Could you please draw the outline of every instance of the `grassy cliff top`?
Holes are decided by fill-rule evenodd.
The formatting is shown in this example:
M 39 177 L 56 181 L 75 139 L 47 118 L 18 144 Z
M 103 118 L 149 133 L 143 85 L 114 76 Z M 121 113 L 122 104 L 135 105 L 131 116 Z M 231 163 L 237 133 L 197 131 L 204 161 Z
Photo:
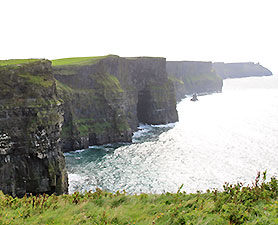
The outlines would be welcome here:
M 0 60 L 0 66 L 13 65 L 20 64 L 24 64 L 34 62 L 42 60 L 40 59 L 10 59 L 8 60 Z
M 259 173 L 252 186 L 244 186 L 240 183 L 232 185 L 226 183 L 222 192 L 216 190 L 205 193 L 188 194 L 181 192 L 181 188 L 175 193 L 166 193 L 158 195 L 152 194 L 128 195 L 123 192 L 110 193 L 102 191 L 98 188 L 95 193 L 88 192 L 83 194 L 76 192 L 71 195 L 53 196 L 43 195 L 24 197 L 20 199 L 5 195 L 0 190 L 0 224 L 110 224 L 134 224 L 138 225 L 153 224 L 177 224 L 236 224 L 278 224 L 277 212 L 278 210 L 278 182 L 276 178 L 272 178 L 268 183 L 265 182 L 266 174 Z
M 55 66 L 75 65 L 87 65 L 97 63 L 99 60 L 110 57 L 116 57 L 113 55 L 108 55 L 106 56 L 101 56 L 87 57 L 83 57 L 65 58 L 52 60 L 52 65 Z

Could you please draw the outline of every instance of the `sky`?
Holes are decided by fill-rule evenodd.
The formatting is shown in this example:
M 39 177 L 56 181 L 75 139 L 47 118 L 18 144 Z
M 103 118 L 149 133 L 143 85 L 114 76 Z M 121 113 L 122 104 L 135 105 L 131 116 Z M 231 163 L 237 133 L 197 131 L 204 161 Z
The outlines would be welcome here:
M 113 54 L 121 56 L 156 56 L 165 57 L 170 60 L 216 61 L 233 62 L 259 62 L 278 75 L 278 0 L 272 0 L 74 0 L 50 0 L 46 1 L 38 0 L 1 0 L 0 6 L 1 10 L 0 17 L 1 25 L 0 42 L 0 59 L 23 58 L 44 58 L 51 59 L 71 57 L 94 56 Z

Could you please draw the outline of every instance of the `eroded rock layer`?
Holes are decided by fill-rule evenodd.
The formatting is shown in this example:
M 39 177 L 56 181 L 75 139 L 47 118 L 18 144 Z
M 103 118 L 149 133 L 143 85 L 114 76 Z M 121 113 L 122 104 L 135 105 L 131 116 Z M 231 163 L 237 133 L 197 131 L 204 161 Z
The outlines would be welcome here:
M 60 101 L 57 97 L 55 82 L 52 72 L 51 62 L 47 60 L 31 60 L 21 64 L 10 62 L 0 64 L 0 189 L 5 193 L 13 195 L 22 196 L 26 193 L 55 193 L 59 194 L 67 192 L 68 183 L 64 157 L 60 149 L 59 144 L 60 133 L 63 120 L 63 109 Z

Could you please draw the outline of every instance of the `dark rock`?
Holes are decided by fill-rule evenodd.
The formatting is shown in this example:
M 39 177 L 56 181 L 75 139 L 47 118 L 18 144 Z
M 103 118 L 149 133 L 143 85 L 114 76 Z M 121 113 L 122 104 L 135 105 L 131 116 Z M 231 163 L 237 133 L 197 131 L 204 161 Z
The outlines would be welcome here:
M 193 101 L 198 101 L 197 94 L 195 92 L 190 100 Z

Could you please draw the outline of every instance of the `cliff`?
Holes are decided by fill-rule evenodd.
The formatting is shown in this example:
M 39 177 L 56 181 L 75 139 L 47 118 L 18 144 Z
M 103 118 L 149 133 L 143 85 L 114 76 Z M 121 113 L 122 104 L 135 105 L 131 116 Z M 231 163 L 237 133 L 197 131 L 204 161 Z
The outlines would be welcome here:
M 169 78 L 173 81 L 175 88 L 176 95 L 177 101 L 181 100 L 186 95 L 194 93 L 203 93 L 220 92 L 222 91 L 223 81 L 221 77 L 217 75 L 213 68 L 211 62 L 186 61 L 167 61 L 166 66 Z
M 111 55 L 102 57 L 92 57 L 61 59 L 53 61 L 54 74 L 57 81 L 57 85 L 59 96 L 64 100 L 65 120 L 62 130 L 62 147 L 63 151 L 86 148 L 90 145 L 96 145 L 117 142 L 131 142 L 132 134 L 137 128 L 139 122 L 150 124 L 163 124 L 171 122 L 176 122 L 178 119 L 176 108 L 175 94 L 173 83 L 168 79 L 166 69 L 166 60 L 163 58 L 152 58 L 148 57 L 132 58 L 123 58 Z
M 65 167 L 65 161 L 61 148 L 65 151 L 86 148 L 90 145 L 118 142 L 131 142 L 132 133 L 136 130 L 139 122 L 151 124 L 160 124 L 178 121 L 173 83 L 168 79 L 166 69 L 166 60 L 162 58 L 123 58 L 116 56 L 99 57 L 77 58 L 54 60 L 52 68 L 50 60 L 14 60 L 0 61 L 0 189 L 6 194 L 22 196 L 26 193 L 38 194 L 43 193 L 55 193 L 59 194 L 66 193 L 68 185 Z
M 215 62 L 217 63 L 213 63 L 213 67 L 217 74 L 221 76 L 223 79 L 230 78 L 237 78 L 255 76 L 268 76 L 272 75 L 272 72 L 266 68 L 259 64 L 256 64 L 252 62 L 240 63 L 231 63 Z
M 26 193 L 55 193 L 59 194 L 67 192 L 67 174 L 65 168 L 65 160 L 59 146 L 59 140 L 60 132 L 63 121 L 63 110 L 61 102 L 57 96 L 55 82 L 52 72 L 51 62 L 47 60 L 4 60 L 0 62 L 0 190 L 7 194 L 22 196 Z

